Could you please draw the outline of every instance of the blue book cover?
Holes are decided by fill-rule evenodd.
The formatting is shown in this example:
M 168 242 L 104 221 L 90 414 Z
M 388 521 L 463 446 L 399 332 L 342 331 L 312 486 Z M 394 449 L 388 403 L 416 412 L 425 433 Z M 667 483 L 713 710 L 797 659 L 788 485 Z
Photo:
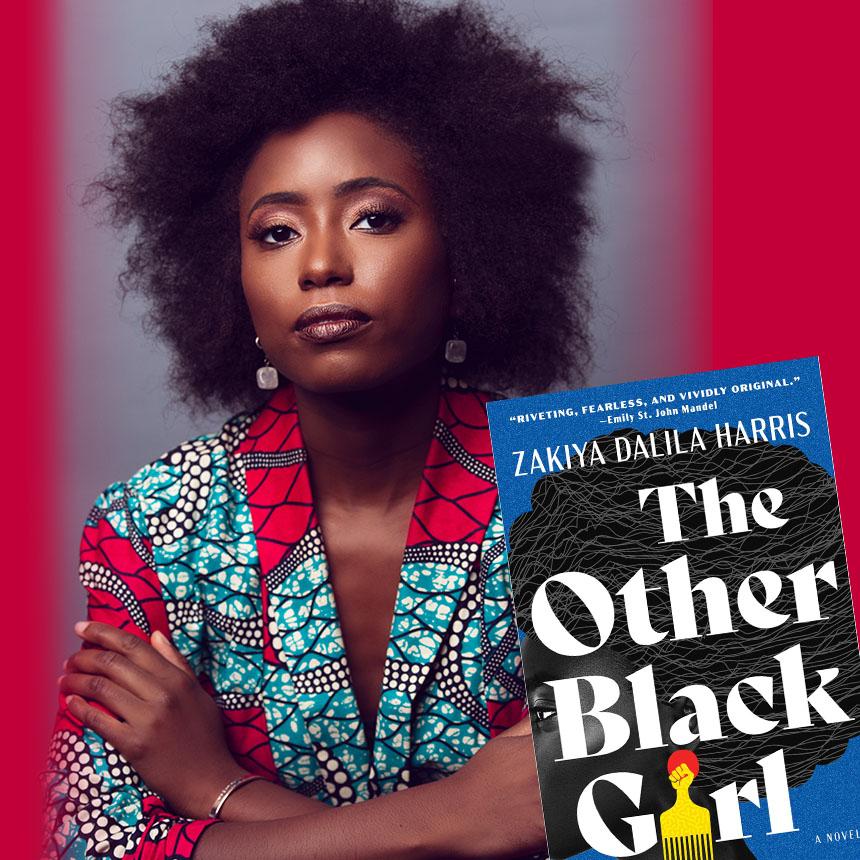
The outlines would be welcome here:
M 487 406 L 509 554 L 512 584 L 550 857 L 636 857 L 672 860 L 749 857 L 800 860 L 860 857 L 860 661 L 818 360 L 804 359 L 493 402 Z

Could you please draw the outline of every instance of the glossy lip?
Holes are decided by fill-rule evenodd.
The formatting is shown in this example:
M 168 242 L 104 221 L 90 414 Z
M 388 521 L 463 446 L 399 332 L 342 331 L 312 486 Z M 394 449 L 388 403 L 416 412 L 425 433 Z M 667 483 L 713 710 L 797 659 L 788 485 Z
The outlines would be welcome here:
M 371 321 L 368 315 L 354 307 L 340 303 L 331 303 L 322 305 L 315 305 L 308 308 L 297 318 L 294 327 L 297 334 L 305 340 L 315 343 L 330 343 L 342 340 L 352 336 L 369 325 Z

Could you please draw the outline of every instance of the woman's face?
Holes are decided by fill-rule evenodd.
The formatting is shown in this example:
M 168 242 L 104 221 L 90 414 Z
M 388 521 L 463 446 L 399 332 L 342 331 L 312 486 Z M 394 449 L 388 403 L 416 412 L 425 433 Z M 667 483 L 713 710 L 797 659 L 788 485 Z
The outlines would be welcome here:
M 240 191 L 242 284 L 256 331 L 271 364 L 298 386 L 316 392 L 358 391 L 373 388 L 437 362 L 448 315 L 450 284 L 445 252 L 426 180 L 406 145 L 374 122 L 357 114 L 330 112 L 295 130 L 274 133 L 262 144 L 245 173 Z
M 642 798 L 638 808 L 614 787 L 605 783 L 598 784 L 594 793 L 595 801 L 609 829 L 621 840 L 630 843 L 630 826 L 623 821 L 625 817 L 651 813 L 656 815 L 674 804 L 675 795 L 668 781 L 666 763 L 672 748 L 636 749 L 636 717 L 631 688 L 625 677 L 636 669 L 605 646 L 588 657 L 575 658 L 558 655 L 530 635 L 520 642 L 524 669 L 543 809 L 551 858 L 568 857 L 590 848 L 581 833 L 577 817 L 577 804 L 584 789 L 591 780 L 611 772 L 634 772 L 643 776 Z M 604 735 L 598 720 L 588 717 L 584 724 L 585 738 L 590 757 L 576 760 L 563 760 L 554 689 L 548 682 L 562 679 L 597 675 L 613 679 L 622 689 L 618 700 L 609 710 L 625 719 L 632 730 L 629 741 L 615 752 L 595 755 L 604 745 Z M 660 706 L 664 737 L 668 732 L 670 712 L 668 707 Z M 583 686 L 583 707 L 588 711 L 594 704 L 589 687 Z

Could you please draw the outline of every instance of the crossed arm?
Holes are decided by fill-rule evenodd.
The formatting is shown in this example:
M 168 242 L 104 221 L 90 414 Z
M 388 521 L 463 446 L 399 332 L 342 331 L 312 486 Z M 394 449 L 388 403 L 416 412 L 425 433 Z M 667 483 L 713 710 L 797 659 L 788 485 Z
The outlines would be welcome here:
M 523 721 L 488 743 L 460 771 L 440 781 L 351 806 L 333 808 L 268 781 L 255 781 L 241 787 L 228 798 L 221 811 L 222 824 L 205 821 L 213 802 L 226 783 L 248 772 L 238 765 L 228 749 L 218 707 L 198 682 L 185 660 L 160 631 L 153 634 L 149 642 L 109 624 L 82 621 L 75 629 L 87 644 L 67 661 L 61 686 L 70 718 L 118 750 L 147 787 L 158 794 L 170 811 L 199 825 L 187 852 L 148 854 L 141 846 L 133 857 L 191 856 L 198 860 L 253 856 L 258 860 L 297 858 L 392 858 L 519 857 L 541 850 L 545 839 L 528 721 Z

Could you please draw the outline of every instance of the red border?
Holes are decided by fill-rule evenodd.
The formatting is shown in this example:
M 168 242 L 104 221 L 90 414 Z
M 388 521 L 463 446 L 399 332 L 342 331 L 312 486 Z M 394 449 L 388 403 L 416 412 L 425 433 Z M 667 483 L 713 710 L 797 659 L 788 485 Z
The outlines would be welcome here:
M 854 53 L 860 10 L 852 4 L 825 1 L 811 7 L 774 0 L 722 0 L 712 5 L 713 63 L 713 216 L 712 367 L 818 354 L 821 358 L 847 544 L 855 541 L 860 463 L 851 457 L 852 431 L 857 419 L 853 372 L 857 365 L 854 300 L 858 173 Z M 8 597 L 0 641 L 7 671 L 1 799 L 5 820 L 21 825 L 5 828 L 5 856 L 36 857 L 35 843 L 39 810 L 34 778 L 45 756 L 40 716 L 54 707 L 45 680 L 56 667 L 51 598 L 55 541 L 43 524 L 55 521 L 50 476 L 56 476 L 58 405 L 50 371 L 56 360 L 55 225 L 51 222 L 57 190 L 53 148 L 55 57 L 52 16 L 57 8 L 47 0 L 27 0 L 5 8 L 0 65 L 4 87 L 5 128 L 2 137 L 4 270 L 6 330 L 2 346 L 7 371 L 5 437 L 5 569 Z M 690 309 L 711 290 L 705 274 Z M 712 141 L 702 136 L 703 170 Z M 705 314 L 691 313 L 691 324 L 701 329 Z M 702 69 L 710 66 L 707 46 L 702 53 Z M 701 0 L 704 15 L 712 6 Z
M 857 534 L 859 459 L 851 454 L 858 416 L 855 375 L 858 367 L 857 259 L 858 232 L 857 201 L 860 179 L 857 114 L 856 34 L 860 25 L 860 8 L 850 3 L 791 4 L 776 0 L 720 0 L 713 4 L 714 85 L 713 89 L 714 217 L 713 364 L 718 367 L 816 355 L 820 356 L 847 551 Z M 852 582 L 856 596 L 860 585 L 856 569 Z
M 56 615 L 51 604 L 51 556 L 57 540 L 45 527 L 56 520 L 52 487 L 57 475 L 54 464 L 57 448 L 57 399 L 50 372 L 56 357 L 57 328 L 53 277 L 56 247 L 55 201 L 58 193 L 54 170 L 53 97 L 55 48 L 47 0 L 29 0 L 4 7 L 0 69 L 4 86 L 4 130 L 0 140 L 4 198 L 2 216 L 5 331 L 2 340 L 5 406 L 2 427 L 5 458 L 3 473 L 4 571 L 4 618 L 0 630 L 0 651 L 4 660 L 3 745 L 2 756 L 4 777 L 0 780 L 0 802 L 4 817 L 3 856 L 24 858 L 37 856 L 40 809 L 37 776 L 46 758 L 45 714 L 54 711 L 55 701 L 48 681 L 56 652 L 51 621 Z

